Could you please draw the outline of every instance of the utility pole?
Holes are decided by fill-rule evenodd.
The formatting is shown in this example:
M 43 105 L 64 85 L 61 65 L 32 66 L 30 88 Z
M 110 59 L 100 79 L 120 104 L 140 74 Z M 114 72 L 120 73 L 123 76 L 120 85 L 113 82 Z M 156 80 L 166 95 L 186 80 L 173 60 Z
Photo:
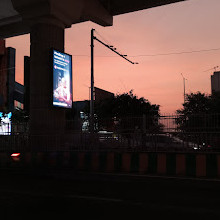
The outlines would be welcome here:
M 94 40 L 98 41 L 100 43 L 112 51 L 126 60 L 132 64 L 138 64 L 137 62 L 133 62 L 127 58 L 126 59 L 127 55 L 123 55 L 117 51 L 116 50 L 114 47 L 103 42 L 96 37 L 95 38 L 94 33 L 95 29 L 91 29 L 91 63 L 91 89 L 90 106 L 90 132 L 93 133 L 94 131 Z
M 94 131 L 94 29 L 91 29 L 91 89 L 90 106 L 90 130 L 92 134 Z
M 181 74 L 183 78 L 183 82 L 184 96 L 184 105 L 185 103 L 185 80 L 188 80 L 183 76 L 182 72 Z

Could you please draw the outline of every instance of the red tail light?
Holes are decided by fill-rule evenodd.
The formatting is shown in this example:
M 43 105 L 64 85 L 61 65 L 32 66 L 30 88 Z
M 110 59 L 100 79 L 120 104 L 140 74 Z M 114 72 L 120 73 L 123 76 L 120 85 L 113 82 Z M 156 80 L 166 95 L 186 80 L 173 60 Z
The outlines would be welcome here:
M 16 157 L 20 156 L 20 153 L 13 153 L 12 152 L 11 157 Z
M 15 161 L 20 161 L 20 156 L 19 158 L 20 154 L 21 153 L 12 153 L 11 156 L 12 160 Z

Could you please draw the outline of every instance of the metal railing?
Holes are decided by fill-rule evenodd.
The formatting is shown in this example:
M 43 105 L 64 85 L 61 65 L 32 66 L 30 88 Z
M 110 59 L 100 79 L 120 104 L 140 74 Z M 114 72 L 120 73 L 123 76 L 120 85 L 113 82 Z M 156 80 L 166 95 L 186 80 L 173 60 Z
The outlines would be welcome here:
M 10 132 L 8 131 L 5 133 L 0 135 L 0 151 L 75 151 L 220 151 L 220 114 L 212 114 L 207 115 L 196 115 L 188 117 L 184 117 L 181 115 L 169 115 L 154 117 L 149 117 L 145 116 L 141 117 L 130 117 L 95 120 L 95 133 L 90 132 L 88 120 L 83 120 L 65 121 L 65 130 L 62 134 L 58 133 L 54 134 L 50 133 L 45 133 L 38 135 L 31 135 L 29 131 L 29 124 L 27 123 L 12 124 Z

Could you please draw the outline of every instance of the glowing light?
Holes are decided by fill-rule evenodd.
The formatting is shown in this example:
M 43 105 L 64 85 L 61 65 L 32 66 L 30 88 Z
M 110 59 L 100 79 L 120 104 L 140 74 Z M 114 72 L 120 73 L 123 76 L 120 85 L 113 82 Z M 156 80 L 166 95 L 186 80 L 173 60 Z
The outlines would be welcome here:
M 11 157 L 16 157 L 20 156 L 20 153 L 13 153 L 12 152 Z

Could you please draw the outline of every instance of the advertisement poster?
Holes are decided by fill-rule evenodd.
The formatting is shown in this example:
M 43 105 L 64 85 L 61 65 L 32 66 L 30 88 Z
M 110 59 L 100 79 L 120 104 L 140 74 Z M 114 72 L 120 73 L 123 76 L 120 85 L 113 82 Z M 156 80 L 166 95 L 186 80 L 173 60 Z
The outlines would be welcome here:
M 72 56 L 65 53 L 62 53 L 56 50 L 53 50 L 53 106 L 67 108 L 72 108 L 72 60 Z

